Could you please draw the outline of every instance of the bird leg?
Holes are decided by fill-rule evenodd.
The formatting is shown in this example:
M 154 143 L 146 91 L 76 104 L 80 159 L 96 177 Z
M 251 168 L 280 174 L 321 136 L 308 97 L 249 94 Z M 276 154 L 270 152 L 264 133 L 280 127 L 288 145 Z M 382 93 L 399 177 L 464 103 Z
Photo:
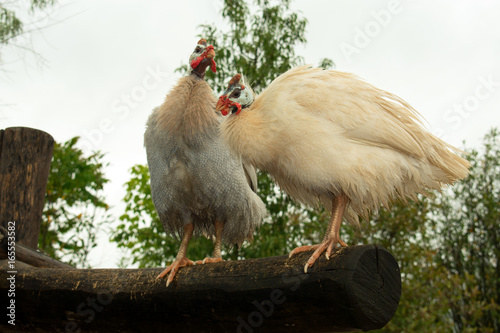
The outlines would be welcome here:
M 196 264 L 200 264 L 211 263 L 219 262 L 223 261 L 221 254 L 221 247 L 222 235 L 224 224 L 223 222 L 216 220 L 214 224 L 215 232 L 215 243 L 214 248 L 213 257 L 209 257 L 205 258 L 202 260 L 197 261 Z
M 190 260 L 186 257 L 187 248 L 189 241 L 192 236 L 194 227 L 192 223 L 190 223 L 184 226 L 183 234 L 183 238 L 178 252 L 175 261 L 169 266 L 161 273 L 157 276 L 157 280 L 163 278 L 170 272 L 167 281 L 166 285 L 167 288 L 174 278 L 179 268 L 187 266 L 194 265 L 194 262 Z
M 312 266 L 324 251 L 327 259 L 329 259 L 331 253 L 334 247 L 339 243 L 343 246 L 348 246 L 345 242 L 340 239 L 339 232 L 343 215 L 348 203 L 348 199 L 345 194 L 341 193 L 334 198 L 332 205 L 332 214 L 328 228 L 321 243 L 316 245 L 298 247 L 291 251 L 289 257 L 298 253 L 314 250 L 314 252 L 304 266 L 304 272 L 307 273 L 307 268 Z

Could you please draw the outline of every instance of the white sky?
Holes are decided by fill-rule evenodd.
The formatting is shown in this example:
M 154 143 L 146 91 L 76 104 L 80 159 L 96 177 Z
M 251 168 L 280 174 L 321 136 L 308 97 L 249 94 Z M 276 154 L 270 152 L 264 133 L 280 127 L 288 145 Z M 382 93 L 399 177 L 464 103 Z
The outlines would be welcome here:
M 60 143 L 78 135 L 83 138 L 81 149 L 103 150 L 110 165 L 105 171 L 110 183 L 106 188 L 106 196 L 116 218 L 124 211 L 120 202 L 125 193 L 123 185 L 129 178 L 129 167 L 146 161 L 143 139 L 146 121 L 153 107 L 159 105 L 180 76 L 173 70 L 186 62 L 196 42 L 200 24 L 222 24 L 219 13 L 222 1 L 119 1 L 73 0 L 50 10 L 51 16 L 47 24 L 59 22 L 31 35 L 32 46 L 48 63 L 42 67 L 33 59 L 15 47 L 2 48 L 3 64 L 0 68 L 0 128 L 19 126 L 33 127 L 48 132 Z M 393 1 L 354 1 L 297 0 L 292 3 L 292 9 L 301 11 L 308 20 L 307 34 L 308 44 L 296 48 L 306 63 L 317 65 L 322 58 L 328 57 L 335 61 L 337 70 L 353 72 L 375 85 L 398 95 L 412 104 L 426 119 L 430 130 L 453 145 L 462 147 L 464 139 L 469 147 L 479 147 L 482 137 L 492 126 L 500 127 L 500 4 L 495 0 Z M 118 251 L 105 234 L 100 236 L 98 248 L 91 253 L 91 264 L 95 267 L 115 267 L 118 261 Z

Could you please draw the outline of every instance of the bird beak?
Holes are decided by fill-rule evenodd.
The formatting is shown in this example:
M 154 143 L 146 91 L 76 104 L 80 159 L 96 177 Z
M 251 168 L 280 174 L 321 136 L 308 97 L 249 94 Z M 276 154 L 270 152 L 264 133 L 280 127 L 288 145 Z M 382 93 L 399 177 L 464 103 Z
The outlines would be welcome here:
M 228 95 L 221 95 L 216 105 L 216 111 L 220 111 L 223 116 L 227 116 L 229 114 L 230 110 L 237 115 L 241 112 L 241 105 L 238 103 L 233 102 L 226 96 Z
M 227 97 L 227 95 L 221 95 L 216 105 L 216 111 L 221 112 L 222 115 L 225 116 L 228 114 L 228 105 L 230 102 L 230 101 Z
M 206 57 L 206 58 L 213 59 L 215 57 L 215 53 L 213 45 L 209 45 L 206 49 L 205 51 Z
M 210 68 L 213 73 L 217 72 L 216 71 L 216 64 L 214 59 L 215 55 L 215 53 L 213 45 L 209 45 L 205 51 L 207 60 L 208 59 L 210 59 L 211 63 L 210 64 Z

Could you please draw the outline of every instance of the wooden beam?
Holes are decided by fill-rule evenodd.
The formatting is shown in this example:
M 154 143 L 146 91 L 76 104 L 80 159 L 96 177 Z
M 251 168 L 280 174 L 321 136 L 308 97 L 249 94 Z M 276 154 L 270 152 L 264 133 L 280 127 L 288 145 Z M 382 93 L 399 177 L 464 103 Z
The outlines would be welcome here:
M 16 243 L 24 245 L 33 249 L 37 249 L 40 226 L 44 203 L 46 187 L 51 163 L 54 141 L 50 135 L 42 131 L 30 128 L 14 127 L 0 131 L 0 225 L 8 230 L 9 222 L 15 223 L 15 231 Z
M 163 268 L 147 269 L 19 269 L 15 277 L 16 311 L 16 332 L 31 332 L 36 328 L 38 332 L 251 332 L 342 332 L 382 328 L 394 316 L 401 294 L 401 284 L 399 268 L 395 258 L 386 250 L 373 244 L 339 249 L 329 261 L 323 255 L 305 275 L 303 267 L 310 253 L 302 253 L 289 259 L 285 256 L 239 261 L 233 261 L 181 268 L 172 284 L 167 288 L 164 280 L 155 280 Z M 0 278 L 0 289 L 7 289 L 9 284 L 8 276 Z M 13 328 L 7 324 L 0 324 L 0 330 Z
M 20 261 L 21 262 L 34 267 L 45 268 L 73 268 L 73 267 L 57 260 L 40 252 L 34 250 L 21 244 L 13 244 L 13 242 L 9 242 L 8 231 L 4 228 L 0 226 L 0 260 L 5 260 L 8 262 L 15 262 L 14 267 L 18 267 Z

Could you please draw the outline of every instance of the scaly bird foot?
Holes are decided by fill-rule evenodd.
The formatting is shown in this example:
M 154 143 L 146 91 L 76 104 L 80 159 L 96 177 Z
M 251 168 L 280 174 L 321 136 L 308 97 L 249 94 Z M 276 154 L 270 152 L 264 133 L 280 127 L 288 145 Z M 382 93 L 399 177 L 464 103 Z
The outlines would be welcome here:
M 164 278 L 170 271 L 166 284 L 167 288 L 174 278 L 179 268 L 187 266 L 190 266 L 195 264 L 194 262 L 185 257 L 179 260 L 176 260 L 161 273 L 157 276 L 157 280 L 158 279 Z
M 289 257 L 290 258 L 294 255 L 303 252 L 309 252 L 309 251 L 317 249 L 317 247 L 320 245 L 318 244 L 316 245 L 309 245 L 298 247 L 294 249 L 290 252 Z
M 321 255 L 324 251 L 328 261 L 332 251 L 338 242 L 339 243 L 346 248 L 347 244 L 339 238 L 335 239 L 334 237 L 330 237 L 319 244 L 308 246 L 304 246 L 298 247 L 291 251 L 289 257 L 295 254 L 303 252 L 307 252 L 313 250 L 315 251 L 313 253 L 306 263 L 304 267 L 304 272 L 307 273 L 307 269 L 312 266 L 315 262 Z
M 207 257 L 202 260 L 199 260 L 194 263 L 199 264 L 215 263 L 225 261 L 222 258 L 218 257 Z

